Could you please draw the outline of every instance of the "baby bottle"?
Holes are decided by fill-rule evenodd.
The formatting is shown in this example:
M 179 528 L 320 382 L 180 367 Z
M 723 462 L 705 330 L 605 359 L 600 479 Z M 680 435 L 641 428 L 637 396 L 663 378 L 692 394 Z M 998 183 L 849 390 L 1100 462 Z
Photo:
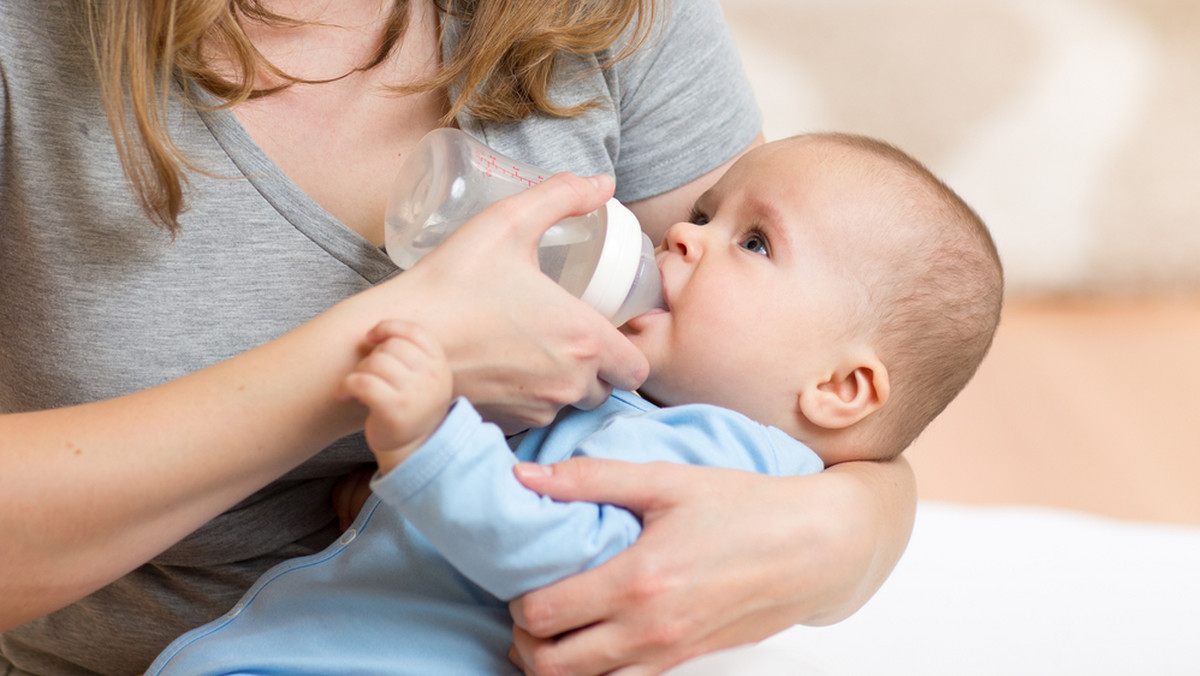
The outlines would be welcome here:
M 385 241 L 388 254 L 401 269 L 408 269 L 458 227 L 492 203 L 543 181 L 546 171 L 503 156 L 458 129 L 444 128 L 427 133 L 403 164 L 394 183 L 386 212 Z M 583 216 L 568 218 L 552 226 L 539 241 L 538 255 L 540 270 L 618 325 L 663 304 L 660 275 L 655 262 L 653 246 L 631 211 L 612 198 L 602 208 Z

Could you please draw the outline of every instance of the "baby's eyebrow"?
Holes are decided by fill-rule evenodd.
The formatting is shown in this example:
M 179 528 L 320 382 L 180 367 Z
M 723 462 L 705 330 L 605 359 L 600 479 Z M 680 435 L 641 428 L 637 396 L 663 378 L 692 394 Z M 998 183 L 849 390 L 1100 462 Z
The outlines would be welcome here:
M 764 220 L 776 220 L 784 215 L 774 200 L 767 194 L 763 194 L 764 191 L 751 189 L 742 191 L 740 200 L 742 209 Z
M 749 211 L 753 216 L 754 223 L 760 227 L 773 229 L 780 235 L 785 236 L 789 234 L 788 219 L 788 214 L 783 211 L 774 203 L 760 197 L 753 197 L 748 200 Z

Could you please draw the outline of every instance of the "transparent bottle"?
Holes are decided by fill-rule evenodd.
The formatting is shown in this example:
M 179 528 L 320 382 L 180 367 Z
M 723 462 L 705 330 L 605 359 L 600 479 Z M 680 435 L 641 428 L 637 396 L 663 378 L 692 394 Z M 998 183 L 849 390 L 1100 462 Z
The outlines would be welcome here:
M 407 270 L 453 231 L 494 202 L 544 181 L 545 170 L 505 157 L 457 129 L 445 128 L 428 133 L 404 162 L 393 185 L 386 212 L 385 244 L 388 254 L 399 267 Z M 654 248 L 632 213 L 613 198 L 601 208 L 584 216 L 567 218 L 551 227 L 539 241 L 538 256 L 542 271 L 618 325 L 637 315 L 663 305 L 661 280 L 654 256 Z

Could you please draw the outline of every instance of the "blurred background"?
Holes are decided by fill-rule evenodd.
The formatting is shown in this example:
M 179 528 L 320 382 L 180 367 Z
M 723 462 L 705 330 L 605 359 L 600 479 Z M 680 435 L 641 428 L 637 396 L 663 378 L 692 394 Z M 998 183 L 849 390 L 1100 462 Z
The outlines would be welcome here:
M 1200 525 L 1200 192 L 1200 3 L 1193 0 L 721 0 L 764 113 L 767 140 L 818 129 L 857 132 L 886 139 L 922 160 L 973 205 L 990 225 L 1007 271 L 1006 309 L 993 349 L 974 381 L 906 454 L 916 469 L 922 498 L 966 503 L 1044 505 L 1127 519 Z

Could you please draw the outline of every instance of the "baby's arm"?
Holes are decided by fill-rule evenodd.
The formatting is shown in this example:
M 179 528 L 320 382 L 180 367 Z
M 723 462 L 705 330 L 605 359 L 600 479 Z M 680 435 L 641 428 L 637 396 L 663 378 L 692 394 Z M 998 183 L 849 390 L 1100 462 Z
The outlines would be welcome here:
M 356 399 L 368 408 L 364 434 L 380 468 L 371 489 L 409 519 L 455 567 L 496 596 L 508 599 L 596 564 L 631 544 L 640 530 L 636 517 L 623 509 L 586 503 L 557 504 L 523 487 L 511 472 L 516 460 L 498 426 L 484 423 L 473 407 L 463 399 L 449 414 L 453 378 L 439 343 L 419 326 L 410 322 L 386 321 L 373 328 L 365 339 L 371 350 L 339 386 L 339 397 Z
M 442 555 L 462 573 L 500 599 L 508 599 L 598 565 L 632 544 L 641 532 L 641 524 L 633 513 L 616 506 L 583 502 L 559 503 L 542 497 L 522 486 L 512 472 L 517 460 L 496 426 L 483 424 L 469 403 L 459 400 L 436 433 L 403 464 L 373 482 L 374 493 L 416 527 Z M 549 463 L 575 452 L 584 455 L 645 461 L 666 461 L 723 466 L 752 471 L 777 473 L 776 445 L 762 426 L 744 425 L 730 413 L 710 408 L 686 421 L 671 419 L 674 409 L 641 416 L 618 416 L 597 429 L 588 426 L 563 433 L 563 426 L 596 414 L 569 412 L 570 422 L 557 424 L 550 439 L 539 444 L 538 459 Z M 819 460 L 805 449 L 808 465 L 788 459 L 782 472 L 819 471 Z M 532 439 L 547 432 L 540 430 L 530 433 Z
M 630 545 L 641 531 L 637 519 L 625 509 L 589 503 L 558 503 L 542 497 L 519 484 L 512 470 L 517 461 L 498 426 L 484 423 L 468 400 L 457 400 L 437 431 L 404 462 L 390 472 L 378 475 L 372 483 L 373 493 L 415 527 L 443 557 L 460 572 L 498 598 L 509 599 L 569 575 L 593 567 Z
M 366 337 L 370 352 L 341 383 L 337 395 L 344 399 L 355 398 L 370 409 L 364 427 L 366 439 L 376 458 L 380 473 L 387 473 L 403 461 L 432 434 L 446 415 L 452 395 L 453 379 L 449 364 L 439 342 L 419 325 L 407 321 L 389 320 L 376 325 Z

